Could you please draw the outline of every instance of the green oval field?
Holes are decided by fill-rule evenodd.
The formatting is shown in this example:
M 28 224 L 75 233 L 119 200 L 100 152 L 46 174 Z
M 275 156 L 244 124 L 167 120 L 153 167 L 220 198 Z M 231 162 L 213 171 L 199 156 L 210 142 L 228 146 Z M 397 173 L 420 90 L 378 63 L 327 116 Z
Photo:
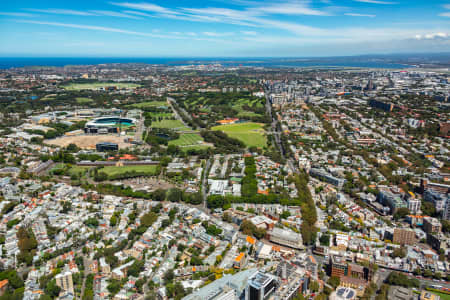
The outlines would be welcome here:
M 246 123 L 241 123 L 226 125 L 221 125 L 213 127 L 212 126 L 212 130 L 217 130 L 222 131 L 232 138 L 235 138 L 245 143 L 249 147 L 254 146 L 259 147 L 263 147 L 267 145 L 267 139 L 263 128 L 264 124 L 258 123 L 248 122 Z

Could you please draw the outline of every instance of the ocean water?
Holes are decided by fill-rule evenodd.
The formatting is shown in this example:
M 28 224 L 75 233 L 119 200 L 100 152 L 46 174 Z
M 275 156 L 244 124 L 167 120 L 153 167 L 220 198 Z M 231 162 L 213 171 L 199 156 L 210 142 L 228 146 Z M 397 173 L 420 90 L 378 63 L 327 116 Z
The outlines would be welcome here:
M 147 64 L 176 66 L 208 64 L 221 64 L 225 66 L 245 66 L 275 68 L 296 68 L 306 67 L 341 68 L 345 67 L 354 68 L 367 68 L 400 69 L 409 68 L 413 66 L 383 60 L 361 57 L 350 57 L 299 59 L 293 58 L 194 58 L 122 58 L 100 57 L 9 57 L 0 57 L 0 69 L 4 69 L 35 66 L 51 66 L 60 67 L 70 65 L 91 65 L 115 63 L 143 63 Z

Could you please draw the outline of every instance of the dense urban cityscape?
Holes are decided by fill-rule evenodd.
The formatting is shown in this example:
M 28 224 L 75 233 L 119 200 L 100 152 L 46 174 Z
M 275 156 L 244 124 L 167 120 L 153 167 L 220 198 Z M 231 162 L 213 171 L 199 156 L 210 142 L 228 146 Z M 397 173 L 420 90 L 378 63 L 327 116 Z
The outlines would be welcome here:
M 450 225 L 449 99 L 450 89 L 448 69 L 272 68 L 212 64 L 173 66 L 141 64 L 137 63 L 15 68 L 0 70 L 0 254 L 0 299 L 147 299 L 226 300 L 361 299 L 448 299 L 450 295 L 449 237 Z

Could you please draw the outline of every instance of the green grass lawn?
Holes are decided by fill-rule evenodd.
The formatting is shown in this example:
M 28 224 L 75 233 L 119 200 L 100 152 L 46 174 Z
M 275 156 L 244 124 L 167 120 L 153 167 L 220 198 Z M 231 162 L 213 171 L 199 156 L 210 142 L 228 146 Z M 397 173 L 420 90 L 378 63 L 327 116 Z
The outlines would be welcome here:
M 177 120 L 169 120 L 163 119 L 165 120 L 154 122 L 153 121 L 151 127 L 162 128 L 175 129 L 185 130 L 189 130 L 189 128 L 185 127 L 183 123 L 181 121 Z
M 129 105 L 131 107 L 138 108 L 155 107 L 164 106 L 168 107 L 168 103 L 164 101 L 149 101 L 145 102 L 137 103 Z
M 173 115 L 173 113 L 169 112 L 146 112 L 146 114 L 148 114 L 152 117 L 164 117 L 162 118 L 172 117 Z
M 88 171 L 91 167 L 87 166 L 81 166 L 73 165 L 68 171 L 70 175 L 73 175 L 84 176 Z
M 64 163 L 57 163 L 50 169 L 50 173 L 56 170 L 63 169 L 65 167 Z
M 139 84 L 129 83 L 117 83 L 99 82 L 96 82 L 92 83 L 73 83 L 63 86 L 64 89 L 69 90 L 95 90 L 102 87 L 107 87 L 114 86 L 118 88 L 135 88 L 140 86 Z
M 242 114 L 249 114 L 258 115 L 251 111 L 246 110 L 242 107 L 246 104 L 249 106 L 254 106 L 256 103 L 256 107 L 260 108 L 264 107 L 264 104 L 258 99 L 239 99 L 239 100 L 235 102 L 232 104 L 232 108 L 238 111 L 239 111 L 239 116 L 242 112 Z
M 265 132 L 263 128 L 264 124 L 249 122 L 247 123 L 242 123 L 227 125 L 222 125 L 213 127 L 212 130 L 219 130 L 225 132 L 229 136 L 237 139 L 242 141 L 249 147 L 254 146 L 259 147 L 263 147 L 267 145 L 267 139 L 265 135 Z
M 246 110 L 242 107 L 245 105 L 252 106 L 256 105 L 256 107 L 260 108 L 264 108 L 264 101 L 259 98 L 255 98 L 245 98 L 233 99 L 229 102 L 223 105 L 231 106 L 230 107 L 239 112 L 238 117 L 246 117 L 257 116 L 261 114 L 255 114 L 254 112 Z M 189 107 L 190 110 L 195 109 L 196 112 L 206 112 L 210 111 L 210 106 L 212 105 L 204 96 L 194 99 L 191 98 L 184 103 Z
M 80 104 L 85 104 L 93 102 L 93 99 L 84 97 L 79 97 L 75 98 L 77 103 Z
M 212 147 L 209 145 L 194 145 L 190 146 L 186 146 L 181 148 L 181 150 L 185 152 L 189 150 L 201 150 L 206 149 Z
M 98 172 L 103 172 L 107 174 L 109 176 L 113 176 L 115 175 L 133 171 L 140 172 L 145 172 L 151 174 L 156 174 L 156 173 L 158 166 L 156 165 L 147 165 L 143 166 L 124 166 L 120 167 L 116 166 L 108 166 L 103 168 Z
M 187 146 L 198 145 L 200 141 L 201 143 L 203 140 L 203 139 L 200 135 L 196 134 L 192 134 L 188 133 L 190 134 L 181 134 L 179 138 L 178 139 L 169 141 L 169 145 L 174 145 L 182 147 L 185 146 Z
M 39 100 L 43 101 L 49 101 L 54 100 L 56 99 L 56 95 L 52 94 L 54 95 L 47 95 Z
M 445 300 L 450 300 L 450 295 L 445 293 L 437 292 L 433 290 L 434 291 L 430 291 L 431 293 L 436 295 L 441 297 L 440 298 L 440 299 Z
M 245 110 L 243 110 L 239 112 L 237 116 L 239 118 L 251 117 L 255 116 L 259 116 L 261 115 L 254 112 Z

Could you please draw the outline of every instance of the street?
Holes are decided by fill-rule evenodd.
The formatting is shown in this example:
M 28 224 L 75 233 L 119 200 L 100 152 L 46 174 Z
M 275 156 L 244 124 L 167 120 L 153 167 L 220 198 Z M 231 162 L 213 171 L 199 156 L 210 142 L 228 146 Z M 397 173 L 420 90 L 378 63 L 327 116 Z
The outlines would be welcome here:
M 203 205 L 203 209 L 206 213 L 207 211 L 207 191 L 206 193 L 207 187 L 207 182 L 208 174 L 210 167 L 211 163 L 211 159 L 207 159 L 205 167 L 203 171 L 202 182 L 202 189 Z
M 173 103 L 176 103 L 175 99 L 171 98 L 172 97 L 167 97 L 167 101 L 171 108 L 177 120 L 181 121 L 184 125 L 186 127 L 190 128 L 190 125 L 186 123 L 183 119 L 179 114 L 177 110 L 173 107 Z M 190 119 L 192 118 L 184 111 L 183 113 Z
M 282 146 L 280 138 L 280 134 L 277 130 L 277 122 L 278 122 L 274 117 L 272 113 L 272 106 L 271 102 L 269 98 L 269 92 L 266 88 L 265 92 L 266 102 L 266 111 L 272 120 L 271 126 L 272 134 L 278 147 L 280 151 L 280 153 L 283 159 L 285 158 L 284 154 L 285 154 L 284 150 Z

